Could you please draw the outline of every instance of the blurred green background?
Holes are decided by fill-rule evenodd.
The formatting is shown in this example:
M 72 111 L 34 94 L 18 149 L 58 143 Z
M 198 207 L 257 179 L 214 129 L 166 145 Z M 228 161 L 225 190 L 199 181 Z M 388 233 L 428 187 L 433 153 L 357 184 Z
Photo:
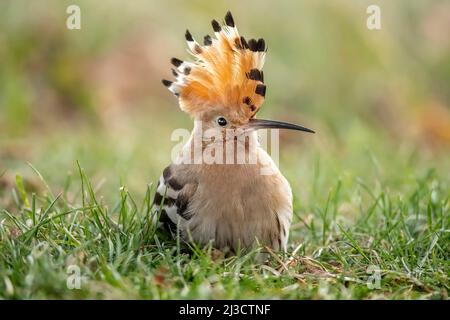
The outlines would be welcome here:
M 342 215 L 356 213 L 354 182 L 362 178 L 372 189 L 382 185 L 399 193 L 418 177 L 425 176 L 432 168 L 447 189 L 450 171 L 450 4 L 446 1 L 366 1 L 362 0 L 304 1 L 152 1 L 148 0 L 116 1 L 5 0 L 0 3 L 0 207 L 11 207 L 16 172 L 24 176 L 28 190 L 43 190 L 42 184 L 26 163 L 34 164 L 56 192 L 64 187 L 69 175 L 76 176 L 75 161 L 79 161 L 106 199 L 116 196 L 121 185 L 125 185 L 138 198 L 143 196 L 147 183 L 155 181 L 170 160 L 170 152 L 175 143 L 170 140 L 170 133 L 177 128 L 191 128 L 192 124 L 188 116 L 180 111 L 174 98 L 160 83 L 160 78 L 171 78 L 169 58 L 188 58 L 184 37 L 186 27 L 199 39 L 211 32 L 210 20 L 222 19 L 227 10 L 231 10 L 241 34 L 247 37 L 264 37 L 269 48 L 265 69 L 265 78 L 268 89 L 266 101 L 258 117 L 293 121 L 315 129 L 315 136 L 285 132 L 281 134 L 280 167 L 292 184 L 300 210 L 322 200 L 338 178 L 347 188 L 342 189 L 350 204 L 339 209 Z M 366 28 L 366 7 L 376 3 L 381 7 L 382 30 L 372 32 Z M 68 30 L 66 7 L 77 3 L 81 8 L 81 30 Z

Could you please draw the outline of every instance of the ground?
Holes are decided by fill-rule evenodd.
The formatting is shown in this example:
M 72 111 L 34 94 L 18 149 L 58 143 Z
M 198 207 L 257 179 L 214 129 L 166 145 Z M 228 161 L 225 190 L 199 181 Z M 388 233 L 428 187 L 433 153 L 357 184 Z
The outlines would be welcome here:
M 83 160 L 63 169 L 54 163 L 63 155 L 68 137 L 59 137 L 51 143 L 54 155 L 49 155 L 46 148 L 39 165 L 25 164 L 16 177 L 7 170 L 3 173 L 4 207 L 1 212 L 0 239 L 0 291 L 3 298 L 140 298 L 159 299 L 182 298 L 312 298 L 317 299 L 340 298 L 427 298 L 446 299 L 448 294 L 449 222 L 449 181 L 439 177 L 448 173 L 432 169 L 415 170 L 414 157 L 393 158 L 390 149 L 379 159 L 368 151 L 358 151 L 358 147 L 341 160 L 323 150 L 305 155 L 291 154 L 297 145 L 281 151 L 286 154 L 280 165 L 293 187 L 295 198 L 294 218 L 287 254 L 273 253 L 268 263 L 260 265 L 254 261 L 255 252 L 226 258 L 211 248 L 185 248 L 176 241 L 169 241 L 155 230 L 150 218 L 150 210 L 154 189 L 150 175 L 134 167 L 130 176 L 140 174 L 147 182 L 132 193 L 126 185 L 110 180 L 102 181 L 102 174 L 87 174 L 96 171 L 95 167 L 110 167 L 112 178 L 116 174 L 114 165 L 93 154 L 97 148 L 81 140 L 78 146 L 86 152 Z M 302 140 L 303 148 L 314 149 L 315 139 L 295 135 L 292 139 Z M 62 183 L 49 183 L 46 176 L 63 175 Z M 94 169 L 86 170 L 82 166 L 89 160 Z M 102 145 L 109 145 L 108 138 L 100 137 Z M 77 274 L 82 278 L 77 290 Z M 29 177 L 25 181 L 20 172 Z

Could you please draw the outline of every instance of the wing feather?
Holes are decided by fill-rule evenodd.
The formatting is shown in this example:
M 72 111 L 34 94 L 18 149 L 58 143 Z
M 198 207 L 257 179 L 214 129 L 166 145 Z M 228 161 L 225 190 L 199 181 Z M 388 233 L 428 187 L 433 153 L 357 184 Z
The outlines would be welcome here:
M 164 169 L 163 173 L 160 178 L 153 202 L 153 210 L 155 217 L 160 211 L 160 217 L 159 222 L 167 229 L 172 232 L 175 232 L 177 226 L 183 228 L 186 222 L 191 218 L 194 213 L 190 210 L 189 205 L 191 200 L 195 193 L 198 183 L 185 181 L 176 177 L 176 165 L 171 165 Z

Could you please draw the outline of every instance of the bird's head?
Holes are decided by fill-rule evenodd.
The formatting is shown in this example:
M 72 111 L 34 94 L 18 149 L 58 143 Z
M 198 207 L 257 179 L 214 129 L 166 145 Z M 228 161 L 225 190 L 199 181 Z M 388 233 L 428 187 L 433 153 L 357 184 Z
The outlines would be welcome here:
M 179 99 L 180 108 L 189 114 L 197 121 L 202 121 L 203 128 L 256 130 L 267 128 L 290 129 L 314 133 L 314 131 L 302 126 L 279 121 L 256 119 L 256 115 L 265 99 L 266 89 L 264 82 L 263 66 L 267 49 L 264 39 L 251 39 L 247 41 L 244 37 L 240 36 L 231 13 L 227 12 L 225 19 L 225 24 L 221 25 L 216 20 L 212 21 L 215 39 L 208 35 L 204 37 L 202 45 L 197 42 L 188 30 L 185 35 L 190 53 L 195 57 L 195 62 L 182 61 L 176 58 L 171 59 L 173 66 L 172 73 L 176 77 L 176 81 L 162 80 L 163 84 Z

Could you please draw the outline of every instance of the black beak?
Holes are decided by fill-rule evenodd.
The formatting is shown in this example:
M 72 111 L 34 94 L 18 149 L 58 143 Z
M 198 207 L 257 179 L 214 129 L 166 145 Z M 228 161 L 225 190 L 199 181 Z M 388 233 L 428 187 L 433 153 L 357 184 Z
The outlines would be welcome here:
M 315 133 L 315 131 L 305 127 L 285 122 L 271 120 L 257 119 L 253 119 L 250 119 L 248 124 L 248 128 L 255 130 L 262 129 L 286 129 L 302 131 L 311 133 Z

